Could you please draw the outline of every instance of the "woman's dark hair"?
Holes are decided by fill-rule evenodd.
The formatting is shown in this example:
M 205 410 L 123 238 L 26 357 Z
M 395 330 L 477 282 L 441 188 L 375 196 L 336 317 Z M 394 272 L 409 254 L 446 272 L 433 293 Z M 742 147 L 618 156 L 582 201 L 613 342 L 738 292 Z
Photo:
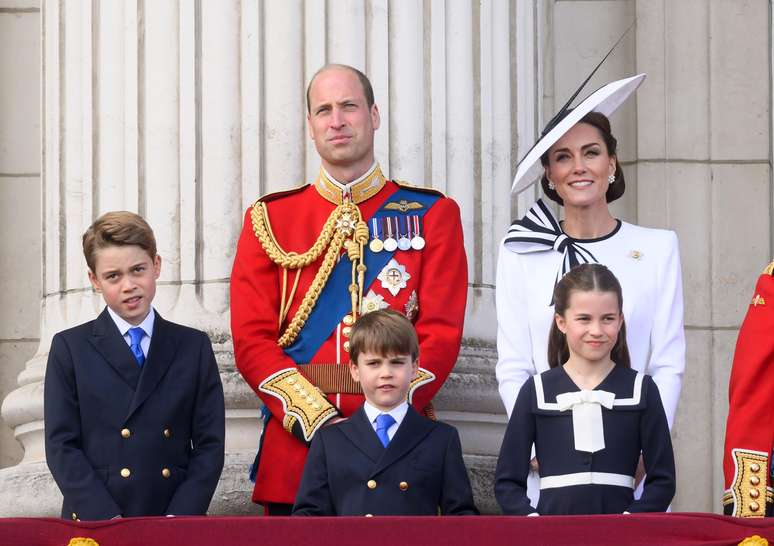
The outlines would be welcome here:
M 583 264 L 572 268 L 556 285 L 553 292 L 556 314 L 564 316 L 568 306 L 573 291 L 587 292 L 591 291 L 616 293 L 618 300 L 618 310 L 622 315 L 622 291 L 619 281 L 606 266 L 598 264 Z M 565 335 L 558 327 L 554 318 L 550 329 L 547 355 L 550 368 L 563 365 L 570 357 L 569 349 Z M 631 363 L 626 338 L 625 322 L 622 322 L 616 342 L 611 352 L 611 359 L 618 367 L 631 368 Z
M 597 112 L 589 112 L 577 123 L 585 123 L 594 127 L 598 130 L 606 146 L 608 155 L 616 157 L 615 182 L 610 185 L 606 193 L 606 199 L 607 203 L 613 202 L 624 194 L 625 188 L 625 181 L 623 172 L 617 154 L 617 140 L 612 134 L 609 120 L 604 114 Z M 556 191 L 549 188 L 548 180 L 544 172 L 540 181 L 545 195 L 562 206 L 563 200 Z M 544 167 L 548 165 L 550 148 L 540 157 L 541 163 Z

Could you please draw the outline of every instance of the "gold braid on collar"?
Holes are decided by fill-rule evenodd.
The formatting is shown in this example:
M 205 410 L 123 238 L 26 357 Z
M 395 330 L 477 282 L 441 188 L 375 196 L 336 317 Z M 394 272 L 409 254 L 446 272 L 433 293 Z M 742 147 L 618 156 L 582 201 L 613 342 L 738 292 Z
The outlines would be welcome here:
M 265 202 L 257 202 L 252 206 L 251 217 L 254 232 L 266 254 L 276 264 L 283 268 L 283 282 L 278 324 L 280 328 L 292 303 L 302 268 L 316 261 L 325 251 L 325 257 L 298 309 L 277 342 L 280 347 L 286 347 L 294 342 L 314 307 L 344 247 L 352 264 L 352 282 L 348 288 L 352 302 L 353 318 L 356 318 L 361 303 L 366 267 L 363 262 L 363 248 L 369 238 L 368 227 L 356 205 L 347 199 L 343 203 L 335 208 L 326 221 L 315 243 L 304 253 L 287 252 L 281 248 L 272 231 Z M 288 270 L 297 270 L 294 285 L 289 296 L 286 295 Z

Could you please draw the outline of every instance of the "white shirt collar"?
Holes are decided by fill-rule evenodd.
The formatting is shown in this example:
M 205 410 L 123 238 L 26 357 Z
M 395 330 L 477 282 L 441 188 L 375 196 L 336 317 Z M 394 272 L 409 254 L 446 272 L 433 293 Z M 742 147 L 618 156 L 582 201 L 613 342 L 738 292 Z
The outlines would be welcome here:
M 110 307 L 107 307 L 108 312 L 122 336 L 126 336 L 129 329 L 135 327 L 129 323 L 112 310 Z M 155 319 L 155 312 L 152 306 L 149 312 L 143 321 L 137 326 L 142 328 L 148 338 L 152 336 Z
M 356 179 L 348 183 L 343 183 L 337 180 L 326 170 L 324 166 L 320 166 L 328 180 L 338 187 L 344 192 L 348 192 L 351 187 L 365 179 L 372 174 L 374 170 L 377 166 L 377 162 L 375 160 L 370 168 L 362 175 Z
M 364 410 L 370 423 L 375 427 L 375 421 L 378 416 L 383 413 L 389 413 L 395 420 L 395 425 L 400 425 L 408 410 L 408 403 L 405 401 L 388 412 L 384 412 L 373 406 L 366 400 L 364 403 Z

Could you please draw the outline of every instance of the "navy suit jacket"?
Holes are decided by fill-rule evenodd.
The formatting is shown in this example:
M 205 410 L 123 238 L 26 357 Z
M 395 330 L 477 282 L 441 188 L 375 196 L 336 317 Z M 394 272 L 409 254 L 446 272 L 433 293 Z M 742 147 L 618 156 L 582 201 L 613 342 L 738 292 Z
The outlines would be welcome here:
M 459 437 L 455 428 L 447 424 L 426 419 L 409 406 L 407 414 L 387 447 L 382 446 L 362 407 L 347 420 L 320 430 L 313 439 L 294 506 L 293 515 L 436 515 L 440 514 L 473 515 L 478 513 L 474 503 L 470 484 L 462 456 Z
M 127 516 L 178 514 L 205 514 L 221 473 L 224 459 L 224 395 L 210 340 L 204 332 L 169 322 L 156 314 L 148 355 L 142 369 L 138 366 L 128 346 L 106 309 L 95 320 L 61 332 L 53 338 L 47 364 L 44 397 L 45 445 L 48 466 L 63 495 L 62 518 L 91 520 Z

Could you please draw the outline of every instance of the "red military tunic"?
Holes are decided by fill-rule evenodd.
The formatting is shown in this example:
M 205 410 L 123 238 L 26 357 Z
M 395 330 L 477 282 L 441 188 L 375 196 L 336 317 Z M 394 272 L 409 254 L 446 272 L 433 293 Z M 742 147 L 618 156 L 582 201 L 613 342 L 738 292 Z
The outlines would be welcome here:
M 749 309 L 740 330 L 734 356 L 729 387 L 729 411 L 726 430 L 724 457 L 725 492 L 723 500 L 725 514 L 740 517 L 761 517 L 771 512 L 772 502 L 771 460 L 774 441 L 774 261 L 759 278 Z
M 314 385 L 328 394 L 324 397 L 300 372 L 320 364 L 335 364 L 338 379 L 347 378 L 349 326 L 353 323 L 351 313 L 344 316 L 311 360 L 311 367 L 300 367 L 278 346 L 278 341 L 311 285 L 323 260 L 322 256 L 301 270 L 295 294 L 281 328 L 279 324 L 284 269 L 270 258 L 256 234 L 251 208 L 246 214 L 231 277 L 231 321 L 236 363 L 240 372 L 271 413 L 262 436 L 253 500 L 262 503 L 293 503 L 307 453 L 306 443 L 323 424 L 338 415 L 348 417 L 364 402 L 363 394 L 332 392 L 318 384 Z M 363 289 L 363 307 L 366 311 L 388 306 L 406 314 L 414 322 L 420 345 L 419 367 L 422 377 L 411 386 L 410 401 L 419 411 L 426 408 L 449 374 L 458 356 L 463 324 L 467 289 L 467 269 L 459 209 L 453 199 L 441 197 L 425 212 L 421 225 L 426 246 L 420 250 L 395 250 L 390 274 L 401 277 L 391 286 L 384 275 Z M 341 197 L 341 190 L 329 181 L 323 171 L 315 184 L 263 197 L 271 232 L 278 246 L 286 252 L 305 253 L 314 244 Z M 351 187 L 351 197 L 365 220 L 387 205 L 388 210 L 411 209 L 412 203 L 391 203 L 390 197 L 402 187 L 393 181 L 385 181 L 377 166 L 365 179 Z M 285 293 L 290 294 L 297 270 L 288 270 Z M 344 289 L 340 297 L 349 301 L 351 295 Z M 434 190 L 414 189 L 425 193 Z

